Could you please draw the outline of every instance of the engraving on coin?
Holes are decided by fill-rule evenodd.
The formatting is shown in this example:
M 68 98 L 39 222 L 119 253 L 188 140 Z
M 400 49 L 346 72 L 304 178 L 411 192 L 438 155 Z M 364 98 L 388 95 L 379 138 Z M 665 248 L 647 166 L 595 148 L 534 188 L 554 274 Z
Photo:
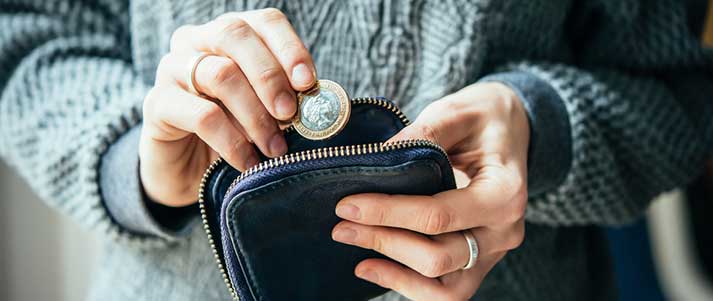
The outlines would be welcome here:
M 337 83 L 327 80 L 319 80 L 314 88 L 306 92 L 302 92 L 298 94 L 298 111 L 292 122 L 294 128 L 298 133 L 306 138 L 313 140 L 320 140 L 329 138 L 335 135 L 341 131 L 348 121 L 351 110 L 351 102 L 345 90 Z
M 336 121 L 339 115 L 339 101 L 337 95 L 331 91 L 321 90 L 319 94 L 315 95 L 308 95 L 304 96 L 300 109 L 301 113 L 301 121 L 304 126 L 311 130 L 318 131 L 325 130 Z

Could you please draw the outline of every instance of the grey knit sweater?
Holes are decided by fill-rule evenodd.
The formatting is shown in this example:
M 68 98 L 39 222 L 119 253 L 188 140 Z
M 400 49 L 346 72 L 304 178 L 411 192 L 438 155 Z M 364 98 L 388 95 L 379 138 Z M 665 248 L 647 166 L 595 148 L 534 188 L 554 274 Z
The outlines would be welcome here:
M 319 77 L 337 80 L 354 96 L 385 96 L 396 100 L 412 118 L 429 102 L 480 80 L 499 80 L 513 87 L 525 102 L 532 128 L 529 163 L 530 198 L 526 239 L 521 248 L 509 253 L 487 278 L 476 295 L 481 300 L 596 300 L 613 296 L 613 290 L 606 247 L 598 226 L 626 223 L 638 217 L 657 194 L 689 182 L 713 148 L 713 51 L 702 48 L 697 38 L 701 26 L 700 7 L 704 1 L 507 0 L 445 1 L 340 1 L 136 0 L 130 1 L 0 0 L 0 155 L 19 172 L 48 204 L 107 238 L 100 265 L 93 278 L 90 300 L 226 300 L 229 296 L 215 266 L 205 235 L 195 221 L 194 207 L 172 210 L 155 206 L 143 198 L 137 170 L 137 147 L 142 99 L 152 83 L 159 59 L 167 50 L 171 32 L 181 24 L 205 22 L 225 12 L 275 6 L 286 12 L 315 58 Z

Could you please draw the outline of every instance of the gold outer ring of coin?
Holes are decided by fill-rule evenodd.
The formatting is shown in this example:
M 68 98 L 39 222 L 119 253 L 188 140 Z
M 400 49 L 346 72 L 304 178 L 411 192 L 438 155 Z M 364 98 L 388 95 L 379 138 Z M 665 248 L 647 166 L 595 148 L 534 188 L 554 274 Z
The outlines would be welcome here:
M 322 140 L 330 138 L 339 133 L 346 125 L 349 119 L 351 111 L 351 101 L 347 93 L 341 85 L 329 80 L 320 79 L 312 89 L 298 94 L 297 112 L 292 120 L 292 125 L 297 132 L 304 137 L 311 140 Z M 307 128 L 301 121 L 301 105 L 304 97 L 320 93 L 321 90 L 328 90 L 336 94 L 339 102 L 340 113 L 332 125 L 323 130 L 317 131 Z

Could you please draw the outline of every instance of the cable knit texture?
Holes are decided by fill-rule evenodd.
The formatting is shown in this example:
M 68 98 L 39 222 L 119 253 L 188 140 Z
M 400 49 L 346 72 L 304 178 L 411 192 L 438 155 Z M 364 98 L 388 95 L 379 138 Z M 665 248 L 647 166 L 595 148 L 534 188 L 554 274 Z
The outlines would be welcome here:
M 119 137 L 141 122 L 141 101 L 152 83 L 159 58 L 167 52 L 170 35 L 179 25 L 206 22 L 226 12 L 277 6 L 287 14 L 315 58 L 319 76 L 340 82 L 355 96 L 385 96 L 395 99 L 412 119 L 430 102 L 496 72 L 524 72 L 538 77 L 556 91 L 567 110 L 571 132 L 572 162 L 563 183 L 530 198 L 526 240 L 520 248 L 509 253 L 485 280 L 476 297 L 485 300 L 599 300 L 613 296 L 604 241 L 597 226 L 622 224 L 637 218 L 656 194 L 687 183 L 699 170 L 713 143 L 713 80 L 713 50 L 703 49 L 694 34 L 695 20 L 689 20 L 686 4 L 693 1 L 662 0 L 584 1 L 560 0 L 391 1 L 179 0 L 90 1 L 0 0 L 0 153 L 30 184 L 47 203 L 109 239 L 88 299 L 95 300 L 224 300 L 228 297 L 201 228 L 195 225 L 184 238 L 133 234 L 114 221 L 102 202 L 99 171 L 102 155 Z M 383 300 L 400 298 L 391 292 Z

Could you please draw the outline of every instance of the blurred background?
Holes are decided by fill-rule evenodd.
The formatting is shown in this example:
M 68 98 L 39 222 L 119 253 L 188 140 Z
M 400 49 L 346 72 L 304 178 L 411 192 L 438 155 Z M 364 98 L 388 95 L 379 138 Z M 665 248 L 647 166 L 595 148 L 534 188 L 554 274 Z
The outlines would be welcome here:
M 689 189 L 671 192 L 660 197 L 649 210 L 647 218 L 631 226 L 607 230 L 610 240 L 622 300 L 713 300 L 713 288 L 711 274 L 713 270 L 710 217 L 713 212 L 713 180 L 700 178 Z M 97 236 L 42 204 L 34 194 L 4 163 L 0 162 L 0 232 L 0 300 L 14 301 L 18 300 L 82 300 L 91 280 L 91 272 L 97 260 L 99 245 Z
M 80 227 L 74 222 L 42 203 L 29 188 L 4 162 L 0 162 L 0 300 L 15 301 L 54 300 L 58 301 L 71 300 L 83 300 L 91 277 L 91 271 L 97 259 L 99 244 L 94 234 Z

